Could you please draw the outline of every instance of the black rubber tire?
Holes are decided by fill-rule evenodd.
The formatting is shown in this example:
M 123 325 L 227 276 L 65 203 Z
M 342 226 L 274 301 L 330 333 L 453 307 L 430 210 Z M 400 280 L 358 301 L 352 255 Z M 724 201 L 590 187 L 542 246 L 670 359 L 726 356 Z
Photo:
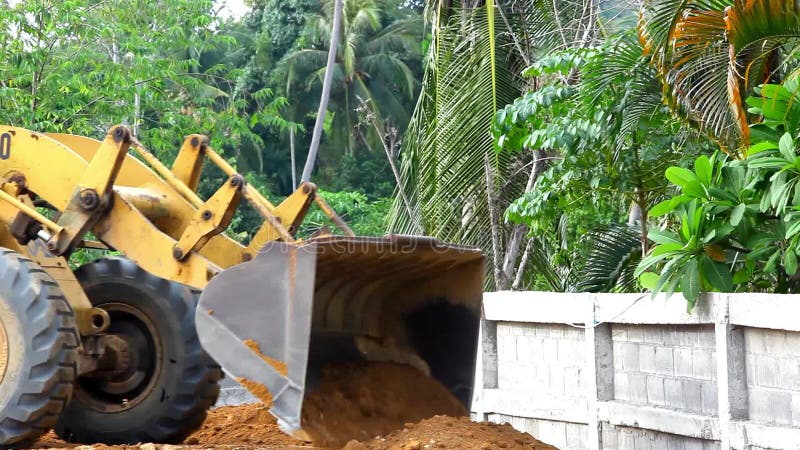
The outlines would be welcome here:
M 77 374 L 77 363 L 79 340 L 73 312 L 54 279 L 39 266 L 16 252 L 0 247 L 0 319 L 7 344 L 0 351 L 7 352 L 7 365 L 0 375 L 0 447 L 5 448 L 34 440 L 52 428 L 69 401 Z
M 155 330 L 154 342 L 160 343 L 160 357 L 156 357 L 161 368 L 150 376 L 152 383 L 128 403 L 113 404 L 114 411 L 103 407 L 103 402 L 112 402 L 107 398 L 101 398 L 92 391 L 98 385 L 90 378 L 77 380 L 73 399 L 56 427 L 57 435 L 69 442 L 119 444 L 133 444 L 142 442 L 165 443 L 179 443 L 202 425 L 208 410 L 216 401 L 219 395 L 219 381 L 222 376 L 221 369 L 202 349 L 196 333 L 194 314 L 197 303 L 198 292 L 184 285 L 159 278 L 145 271 L 128 259 L 115 257 L 99 260 L 80 267 L 76 274 L 93 306 L 112 310 L 114 304 L 133 308 L 148 319 Z M 115 330 L 114 314 L 111 313 L 110 334 Z

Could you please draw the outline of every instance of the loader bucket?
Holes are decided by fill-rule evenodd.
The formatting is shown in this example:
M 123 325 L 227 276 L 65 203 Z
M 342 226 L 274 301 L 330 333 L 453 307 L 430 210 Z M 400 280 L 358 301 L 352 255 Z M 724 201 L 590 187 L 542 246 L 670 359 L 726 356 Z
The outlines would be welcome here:
M 322 368 L 329 363 L 359 359 L 400 362 L 410 364 L 438 379 L 468 407 L 472 388 L 483 280 L 483 256 L 477 248 L 442 243 L 432 238 L 391 235 L 382 238 L 327 236 L 293 244 L 275 242 L 267 244 L 254 259 L 224 271 L 213 278 L 201 295 L 196 317 L 198 333 L 205 350 L 230 374 L 270 407 L 283 431 L 302 437 L 301 411 L 306 388 L 313 390 Z

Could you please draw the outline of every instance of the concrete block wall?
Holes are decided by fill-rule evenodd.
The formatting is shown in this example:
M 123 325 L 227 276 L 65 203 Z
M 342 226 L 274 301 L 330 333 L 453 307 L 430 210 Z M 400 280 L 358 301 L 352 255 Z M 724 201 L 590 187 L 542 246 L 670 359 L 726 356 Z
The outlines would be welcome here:
M 657 406 L 699 414 L 717 415 L 716 357 L 713 326 L 681 326 L 612 324 L 613 359 L 614 369 L 614 399 L 637 404 Z
M 800 295 L 733 294 L 707 295 L 692 314 L 687 314 L 683 300 L 636 294 L 564 294 L 533 292 L 499 292 L 485 294 L 473 411 L 474 418 L 508 423 L 562 449 L 749 449 L 800 449 Z

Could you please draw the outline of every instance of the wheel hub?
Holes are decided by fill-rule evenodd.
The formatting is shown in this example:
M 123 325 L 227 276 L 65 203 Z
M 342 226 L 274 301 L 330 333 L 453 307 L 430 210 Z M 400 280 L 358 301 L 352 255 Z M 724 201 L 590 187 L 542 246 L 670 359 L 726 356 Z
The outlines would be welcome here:
M 101 361 L 98 371 L 80 380 L 82 388 L 76 394 L 93 409 L 105 412 L 119 412 L 133 407 L 149 396 L 160 371 L 162 362 L 162 348 L 155 326 L 146 314 L 129 305 L 121 303 L 107 303 L 100 306 L 108 312 L 111 319 L 108 331 L 109 335 L 105 342 L 105 354 Z
M 9 349 L 7 335 L 5 329 L 3 325 L 2 320 L 0 320 L 0 382 L 2 382 L 6 372 L 8 366 L 9 356 Z

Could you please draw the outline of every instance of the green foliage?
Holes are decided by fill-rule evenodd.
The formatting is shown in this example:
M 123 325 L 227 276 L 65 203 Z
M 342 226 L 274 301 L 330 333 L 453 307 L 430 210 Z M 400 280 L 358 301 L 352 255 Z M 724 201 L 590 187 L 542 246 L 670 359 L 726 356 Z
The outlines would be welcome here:
M 656 205 L 650 214 L 666 215 L 675 220 L 672 230 L 652 230 L 648 236 L 656 245 L 636 270 L 638 276 L 656 268 L 660 276 L 647 275 L 654 293 L 663 291 L 669 294 L 680 288 L 691 310 L 702 291 L 767 290 L 775 292 L 798 292 L 800 280 L 796 279 L 800 246 L 800 160 L 798 154 L 798 123 L 800 108 L 794 100 L 800 91 L 796 80 L 789 80 L 783 85 L 765 85 L 756 90 L 759 96 L 748 99 L 752 114 L 762 115 L 765 121 L 751 126 L 754 143 L 746 151 L 747 156 L 744 160 L 729 159 L 715 153 L 711 158 L 702 155 L 696 159 L 693 170 L 671 166 L 666 172 L 667 179 L 679 189 L 680 193 Z
M 385 219 L 391 202 L 390 198 L 380 198 L 371 202 L 364 194 L 353 192 L 324 192 L 318 192 L 330 205 L 348 224 L 357 235 L 370 236 L 382 236 L 386 230 Z M 336 227 L 319 208 L 313 208 L 309 213 L 300 230 L 298 235 L 306 237 L 325 227 L 332 232 L 338 232 Z

